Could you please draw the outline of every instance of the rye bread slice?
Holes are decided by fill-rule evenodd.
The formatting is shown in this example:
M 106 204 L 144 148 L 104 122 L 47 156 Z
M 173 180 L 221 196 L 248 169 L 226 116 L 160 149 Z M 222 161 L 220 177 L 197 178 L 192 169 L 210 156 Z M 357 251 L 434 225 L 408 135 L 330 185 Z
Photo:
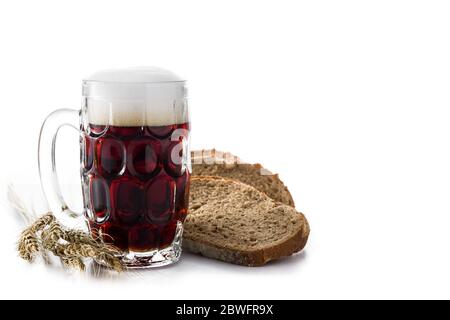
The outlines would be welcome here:
M 278 174 L 274 174 L 259 164 L 254 164 L 244 163 L 237 157 L 228 152 L 224 152 L 213 150 L 200 150 L 191 152 L 192 164 L 192 176 L 218 176 L 231 179 L 238 180 L 252 186 L 258 190 L 263 192 L 273 199 L 277 201 L 294 207 L 294 201 L 289 191 L 282 181 L 279 179 Z
M 275 201 L 263 193 L 250 186 L 235 180 L 224 179 L 219 177 L 192 177 L 190 189 L 190 200 L 189 213 L 184 224 L 183 247 L 189 251 L 208 257 L 236 264 L 251 266 L 258 266 L 279 258 L 291 255 L 303 249 L 306 244 L 309 233 L 309 225 L 303 214 L 298 212 L 292 207 Z

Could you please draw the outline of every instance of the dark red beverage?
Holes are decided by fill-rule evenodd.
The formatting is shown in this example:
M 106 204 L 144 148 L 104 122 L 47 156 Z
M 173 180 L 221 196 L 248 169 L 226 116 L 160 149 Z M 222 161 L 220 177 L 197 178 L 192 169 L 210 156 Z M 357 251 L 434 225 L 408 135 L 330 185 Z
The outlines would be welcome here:
M 187 213 L 189 190 L 189 178 L 187 140 L 189 123 L 162 126 L 113 126 L 89 125 L 82 138 L 82 160 L 83 193 L 86 206 L 86 215 L 89 221 L 91 231 L 95 236 L 100 235 L 103 239 L 125 252 L 146 252 L 167 247 L 173 242 L 179 222 L 184 222 Z

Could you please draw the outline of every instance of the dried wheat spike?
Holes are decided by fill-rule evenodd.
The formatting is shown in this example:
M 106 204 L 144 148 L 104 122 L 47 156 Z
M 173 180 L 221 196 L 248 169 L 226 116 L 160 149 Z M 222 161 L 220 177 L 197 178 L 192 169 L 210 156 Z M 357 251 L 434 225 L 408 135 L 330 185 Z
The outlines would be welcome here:
M 89 234 L 79 230 L 64 230 L 51 213 L 48 213 L 41 217 L 31 226 L 23 231 L 18 246 L 20 256 L 25 260 L 32 261 L 34 256 L 39 251 L 41 244 L 43 248 L 52 252 L 61 259 L 63 266 L 67 268 L 75 268 L 83 271 L 85 268 L 82 258 L 91 258 L 117 271 L 123 271 L 123 267 L 121 261 L 115 256 L 119 253 L 118 249 L 110 245 L 104 243 L 99 239 L 95 239 Z
M 84 232 L 80 230 L 75 230 L 71 229 L 69 230 L 65 230 L 63 236 L 64 240 L 70 243 L 79 243 L 88 244 L 97 247 L 98 249 L 108 253 L 114 255 L 120 254 L 120 250 L 112 245 L 103 242 L 101 238 L 94 238 L 88 233 Z
M 69 243 L 67 244 L 56 244 L 53 251 L 57 256 L 64 257 L 77 257 L 82 258 L 80 257 L 89 258 L 94 258 L 96 255 L 96 248 L 88 244 L 73 243 Z
M 80 243 L 89 244 L 94 246 L 96 245 L 100 245 L 100 243 L 93 238 L 88 234 L 82 231 L 78 230 L 65 230 L 62 236 L 63 239 L 68 242 L 73 243 Z
M 39 243 L 37 238 L 35 234 L 31 229 L 32 228 L 26 228 L 22 233 L 19 240 L 18 247 L 19 255 L 24 259 L 31 262 L 34 258 L 35 254 L 39 251 Z
M 51 213 L 47 213 L 36 220 L 31 227 L 32 231 L 36 233 L 36 232 L 40 231 L 46 227 L 48 225 L 55 221 L 55 217 Z
M 28 261 L 33 261 L 34 257 L 40 250 L 40 245 L 38 237 L 37 232 L 45 228 L 49 223 L 53 222 L 55 218 L 51 213 L 47 213 L 41 217 L 29 227 L 23 231 L 19 240 L 18 250 L 20 256 L 24 259 Z
M 70 243 L 68 244 L 56 244 L 54 251 L 55 255 L 62 257 L 92 258 L 98 262 L 102 263 L 115 270 L 120 272 L 124 269 L 119 259 L 109 252 L 108 248 L 104 248 L 93 246 L 88 244 L 74 243 Z
M 42 241 L 44 248 L 48 250 L 53 251 L 58 242 L 62 237 L 64 233 L 63 229 L 61 227 L 57 221 L 52 221 L 47 228 L 43 230 L 41 235 Z
M 102 263 L 118 272 L 122 272 L 123 270 L 123 266 L 121 262 L 117 257 L 112 254 L 105 252 L 103 252 L 99 251 L 96 257 L 93 258 L 97 261 L 97 262 Z
M 81 271 L 83 271 L 85 270 L 85 266 L 83 262 L 80 258 L 74 257 L 60 257 L 61 262 L 64 267 L 66 268 L 70 268 L 77 269 Z

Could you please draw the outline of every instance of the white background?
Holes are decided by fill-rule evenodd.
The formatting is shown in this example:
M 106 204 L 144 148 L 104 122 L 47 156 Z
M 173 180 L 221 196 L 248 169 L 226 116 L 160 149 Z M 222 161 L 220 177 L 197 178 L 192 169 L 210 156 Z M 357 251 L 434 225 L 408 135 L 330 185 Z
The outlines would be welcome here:
M 0 298 L 238 298 L 450 298 L 450 144 L 450 5 L 448 1 L 163 1 L 0 1 L 0 73 L 1 141 L 0 177 L 2 188 L 0 243 L 1 255 Z M 188 79 L 193 128 L 192 148 L 212 147 L 233 152 L 248 161 L 260 162 L 280 176 L 290 188 L 299 210 L 305 213 L 311 224 L 311 237 L 305 251 L 291 258 L 259 268 L 240 267 L 185 254 L 182 261 L 172 267 L 112 277 L 97 277 L 64 273 L 58 266 L 30 265 L 20 260 L 15 251 L 15 241 L 24 225 L 8 207 L 3 189 L 12 180 L 28 204 L 40 202 L 36 155 L 39 127 L 48 113 L 60 107 L 79 108 L 81 99 L 81 79 L 99 68 L 154 65 L 170 69 Z M 68 129 L 57 145 L 64 184 L 77 186 L 78 168 L 77 134 Z M 69 197 L 79 200 L 78 189 L 74 187 Z

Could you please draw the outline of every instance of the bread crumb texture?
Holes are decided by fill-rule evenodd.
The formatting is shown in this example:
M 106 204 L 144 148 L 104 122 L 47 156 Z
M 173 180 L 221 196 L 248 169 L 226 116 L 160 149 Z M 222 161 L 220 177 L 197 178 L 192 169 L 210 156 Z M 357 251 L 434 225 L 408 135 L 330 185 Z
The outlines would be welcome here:
M 242 162 L 239 158 L 231 154 L 211 149 L 213 150 L 200 150 L 192 152 L 192 162 L 193 176 L 217 176 L 237 180 L 249 185 L 266 194 L 274 200 L 294 207 L 294 201 L 288 189 L 280 179 L 277 174 L 272 173 L 259 164 L 251 164 Z
M 219 177 L 192 177 L 191 184 L 189 214 L 184 224 L 185 228 L 184 235 L 185 247 L 189 250 L 210 257 L 233 263 L 248 265 L 260 265 L 272 260 L 290 255 L 300 250 L 305 246 L 309 233 L 309 226 L 303 214 L 296 211 L 293 207 L 275 201 L 265 194 L 250 186 L 240 182 Z

